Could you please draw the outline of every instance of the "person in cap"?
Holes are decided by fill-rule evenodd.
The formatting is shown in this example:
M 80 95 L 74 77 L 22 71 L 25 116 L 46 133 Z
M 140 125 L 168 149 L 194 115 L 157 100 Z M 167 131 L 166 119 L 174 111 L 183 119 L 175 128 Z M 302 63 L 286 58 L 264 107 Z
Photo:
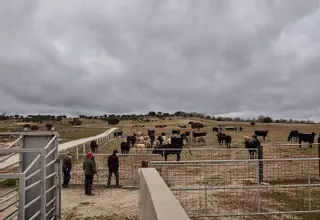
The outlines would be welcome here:
M 63 161 L 63 172 L 64 176 L 63 181 L 63 185 L 62 183 L 63 188 L 69 188 L 69 184 L 71 177 L 70 173 L 72 168 L 72 157 L 70 153 L 68 151 L 67 154 Z
M 85 194 L 89 196 L 95 195 L 92 192 L 93 177 L 95 173 L 96 175 L 97 173 L 95 163 L 94 164 L 92 152 L 88 152 L 86 157 L 83 163 L 83 169 L 85 173 Z
M 112 156 L 111 154 L 108 158 L 108 166 L 109 170 L 108 181 L 108 187 L 109 187 L 111 183 L 111 179 L 113 173 L 114 174 L 116 178 L 116 186 L 119 186 L 119 171 L 118 173 L 119 166 L 118 151 L 116 150 L 114 150 Z

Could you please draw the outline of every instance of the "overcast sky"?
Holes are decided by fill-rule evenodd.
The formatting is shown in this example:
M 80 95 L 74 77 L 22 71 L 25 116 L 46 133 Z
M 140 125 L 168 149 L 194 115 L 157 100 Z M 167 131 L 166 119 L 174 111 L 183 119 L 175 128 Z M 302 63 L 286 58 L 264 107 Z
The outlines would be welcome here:
M 245 117 L 263 115 L 298 119 L 317 118 L 320 114 L 320 13 L 318 0 L 170 0 L 116 0 L 112 1 L 102 0 L 83 1 L 75 0 L 64 1 L 60 0 L 1 0 L 0 8 L 0 112 L 25 114 L 32 113 L 51 113 L 88 114 L 148 112 L 150 110 L 169 112 L 180 110 Z

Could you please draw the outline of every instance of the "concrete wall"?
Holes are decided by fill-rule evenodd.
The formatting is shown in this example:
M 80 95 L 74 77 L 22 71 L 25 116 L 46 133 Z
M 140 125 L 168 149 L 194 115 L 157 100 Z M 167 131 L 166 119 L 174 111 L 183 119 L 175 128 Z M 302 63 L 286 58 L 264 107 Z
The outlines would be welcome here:
M 139 168 L 140 179 L 139 206 L 139 212 L 140 220 L 190 220 L 190 219 L 181 205 L 173 194 L 167 186 L 165 182 L 154 168 Z

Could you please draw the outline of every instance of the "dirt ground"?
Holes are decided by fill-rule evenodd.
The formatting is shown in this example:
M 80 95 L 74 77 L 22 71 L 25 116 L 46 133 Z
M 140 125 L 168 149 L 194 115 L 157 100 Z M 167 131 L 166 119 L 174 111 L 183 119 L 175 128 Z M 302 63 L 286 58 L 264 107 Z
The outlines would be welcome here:
M 69 220 L 138 220 L 138 190 L 119 189 L 113 188 L 100 188 L 100 196 L 98 193 L 98 189 L 96 188 L 92 191 L 97 195 L 93 196 L 84 196 L 84 188 L 79 188 L 65 189 L 62 190 L 62 219 Z

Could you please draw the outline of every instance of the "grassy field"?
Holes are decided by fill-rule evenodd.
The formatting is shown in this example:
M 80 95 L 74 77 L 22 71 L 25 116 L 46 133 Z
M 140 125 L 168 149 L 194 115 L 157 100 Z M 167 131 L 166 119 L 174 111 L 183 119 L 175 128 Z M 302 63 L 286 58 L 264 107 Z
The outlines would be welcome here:
M 0 132 L 8 132 L 23 131 L 23 124 L 37 125 L 40 131 L 46 131 L 45 124 L 53 124 L 56 130 L 60 135 L 60 143 L 63 143 L 69 141 L 101 134 L 109 128 L 114 127 L 107 124 L 107 123 L 101 120 L 96 120 L 84 119 L 82 120 L 83 124 L 80 126 L 74 126 L 67 122 L 70 120 L 64 120 L 60 122 L 47 121 L 40 123 L 22 123 L 15 120 L 0 121 Z

